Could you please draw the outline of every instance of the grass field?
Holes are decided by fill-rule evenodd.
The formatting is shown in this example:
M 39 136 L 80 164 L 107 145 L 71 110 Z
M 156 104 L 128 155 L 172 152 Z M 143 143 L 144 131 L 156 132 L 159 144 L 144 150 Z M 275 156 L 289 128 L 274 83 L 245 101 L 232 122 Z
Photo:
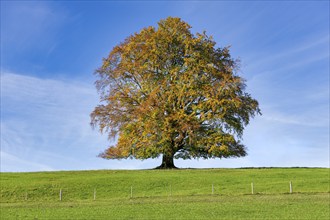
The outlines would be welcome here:
M 1 173 L 1 219 L 330 219 L 329 169 L 323 168 L 275 168 L 273 169 L 194 169 L 172 170 L 147 170 L 123 171 L 115 170 L 93 171 L 56 172 L 24 173 Z M 293 194 L 289 193 L 289 184 L 292 180 Z M 254 194 L 252 195 L 251 182 L 254 186 Z M 62 193 L 62 201 L 60 201 L 60 189 Z

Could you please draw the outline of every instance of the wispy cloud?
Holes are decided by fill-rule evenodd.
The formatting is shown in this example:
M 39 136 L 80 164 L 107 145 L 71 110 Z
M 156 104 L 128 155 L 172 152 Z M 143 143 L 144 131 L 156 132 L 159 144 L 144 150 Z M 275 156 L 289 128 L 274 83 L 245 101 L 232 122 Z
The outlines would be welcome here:
M 46 165 L 42 164 L 40 164 L 26 160 L 21 159 L 15 156 L 2 151 L 0 151 L 1 165 L 1 172 L 13 172 L 17 171 L 21 172 L 40 171 L 53 171 L 54 169 Z
M 32 47 L 36 49 L 51 45 L 50 49 L 56 45 L 52 42 L 54 33 L 55 35 L 57 29 L 62 25 L 67 18 L 66 12 L 63 10 L 57 10 L 47 2 L 26 2 L 24 5 L 19 2 L 5 2 L 2 4 L 3 10 L 4 15 L 0 17 L 5 20 L 1 22 L 1 43 L 7 47 L 9 46 L 12 49 L 21 51 Z
M 246 130 L 244 137 L 244 141 L 249 148 L 249 158 L 260 166 L 316 166 L 329 167 L 329 152 L 329 51 L 329 34 L 322 34 L 316 33 L 315 36 L 307 38 L 304 41 L 296 42 L 288 47 L 280 48 L 273 52 L 266 50 L 270 55 L 260 54 L 261 59 L 256 58 L 253 54 L 246 62 L 250 64 L 243 67 L 245 71 L 251 73 L 250 77 L 247 82 L 249 91 L 259 100 L 263 115 L 253 120 Z
M 92 85 L 87 85 L 70 81 L 66 82 L 57 80 L 43 79 L 34 77 L 8 73 L 1 74 L 1 109 L 2 113 L 1 120 L 1 150 L 8 155 L 13 155 L 21 160 L 32 161 L 59 169 L 58 164 L 57 157 L 62 157 L 73 158 L 78 161 L 87 156 L 91 156 L 95 157 L 107 143 L 106 137 L 101 137 L 96 132 L 92 131 L 89 125 L 89 115 L 97 101 L 97 95 Z M 54 161 L 50 161 L 52 156 Z
M 274 119 L 270 112 L 267 117 L 262 116 L 253 121 L 249 127 L 248 127 L 244 136 L 244 141 L 249 148 L 249 158 L 260 166 L 296 166 L 329 167 L 329 128 L 326 126 L 318 127 L 307 125 L 298 121 L 294 121 L 289 117 L 278 118 Z
M 295 42 L 296 45 L 293 45 L 287 48 L 282 48 L 277 51 L 269 52 L 269 54 L 264 54 L 252 55 L 245 60 L 244 68 L 246 72 L 250 72 L 259 73 L 252 76 L 257 77 L 261 74 L 269 73 L 273 73 L 281 71 L 289 71 L 295 68 L 311 65 L 313 63 L 321 60 L 325 60 L 329 59 L 329 33 L 322 35 L 318 35 L 307 40 L 302 41 L 298 44 Z

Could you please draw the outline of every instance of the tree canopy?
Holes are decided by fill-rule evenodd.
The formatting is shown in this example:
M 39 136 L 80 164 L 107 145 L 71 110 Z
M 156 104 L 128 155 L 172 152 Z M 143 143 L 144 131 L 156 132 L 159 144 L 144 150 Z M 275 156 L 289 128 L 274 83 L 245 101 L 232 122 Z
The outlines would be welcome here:
M 103 60 L 103 64 L 95 73 L 98 78 L 95 84 L 100 95 L 100 103 L 91 114 L 91 125 L 99 127 L 100 131 L 108 134 L 110 138 L 117 138 L 116 144 L 107 148 L 100 156 L 107 159 L 135 158 L 139 159 L 156 158 L 162 155 L 163 161 L 159 168 L 175 168 L 173 158 L 181 158 L 185 159 L 196 158 L 218 158 L 239 157 L 247 155 L 246 148 L 241 142 L 244 127 L 248 124 L 251 118 L 260 113 L 258 102 L 245 92 L 246 83 L 238 74 L 238 61 L 231 57 L 229 47 L 217 48 L 214 40 L 204 32 L 195 34 L 191 33 L 191 26 L 179 18 L 168 17 L 158 23 L 158 27 L 148 27 L 130 36 L 123 42 L 113 48 L 108 57 Z

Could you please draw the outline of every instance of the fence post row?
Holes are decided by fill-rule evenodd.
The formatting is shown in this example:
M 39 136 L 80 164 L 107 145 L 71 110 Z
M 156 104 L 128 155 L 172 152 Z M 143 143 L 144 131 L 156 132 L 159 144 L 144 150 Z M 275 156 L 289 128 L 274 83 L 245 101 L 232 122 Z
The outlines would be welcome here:
M 293 192 L 293 186 L 292 181 L 289 181 L 289 193 L 292 194 Z M 59 200 L 62 201 L 63 199 L 63 191 L 61 188 L 59 191 Z M 251 182 L 251 194 L 253 195 L 255 193 L 254 186 L 254 182 Z M 94 188 L 93 195 L 93 199 L 95 202 L 96 198 L 96 192 L 97 194 L 96 188 Z M 133 198 L 133 186 L 131 186 L 130 189 L 130 198 Z M 169 188 L 169 196 L 172 196 L 172 186 L 170 183 Z M 212 184 L 211 187 L 211 194 L 214 195 L 214 190 L 215 192 L 214 185 L 215 184 Z M 26 201 L 28 200 L 28 194 L 27 190 L 24 195 L 25 202 Z

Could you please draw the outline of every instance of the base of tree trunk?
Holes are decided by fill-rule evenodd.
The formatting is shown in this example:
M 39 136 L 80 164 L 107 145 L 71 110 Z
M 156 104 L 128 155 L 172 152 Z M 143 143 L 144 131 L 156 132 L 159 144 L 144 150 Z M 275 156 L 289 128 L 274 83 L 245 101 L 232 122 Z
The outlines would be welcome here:
M 154 169 L 178 169 L 174 164 L 174 158 L 173 156 L 175 155 L 163 155 L 162 162 L 163 163 L 159 166 Z
M 174 166 L 164 166 L 162 163 L 159 167 L 158 165 L 156 168 L 153 169 L 179 169 L 179 168 L 173 165 Z

